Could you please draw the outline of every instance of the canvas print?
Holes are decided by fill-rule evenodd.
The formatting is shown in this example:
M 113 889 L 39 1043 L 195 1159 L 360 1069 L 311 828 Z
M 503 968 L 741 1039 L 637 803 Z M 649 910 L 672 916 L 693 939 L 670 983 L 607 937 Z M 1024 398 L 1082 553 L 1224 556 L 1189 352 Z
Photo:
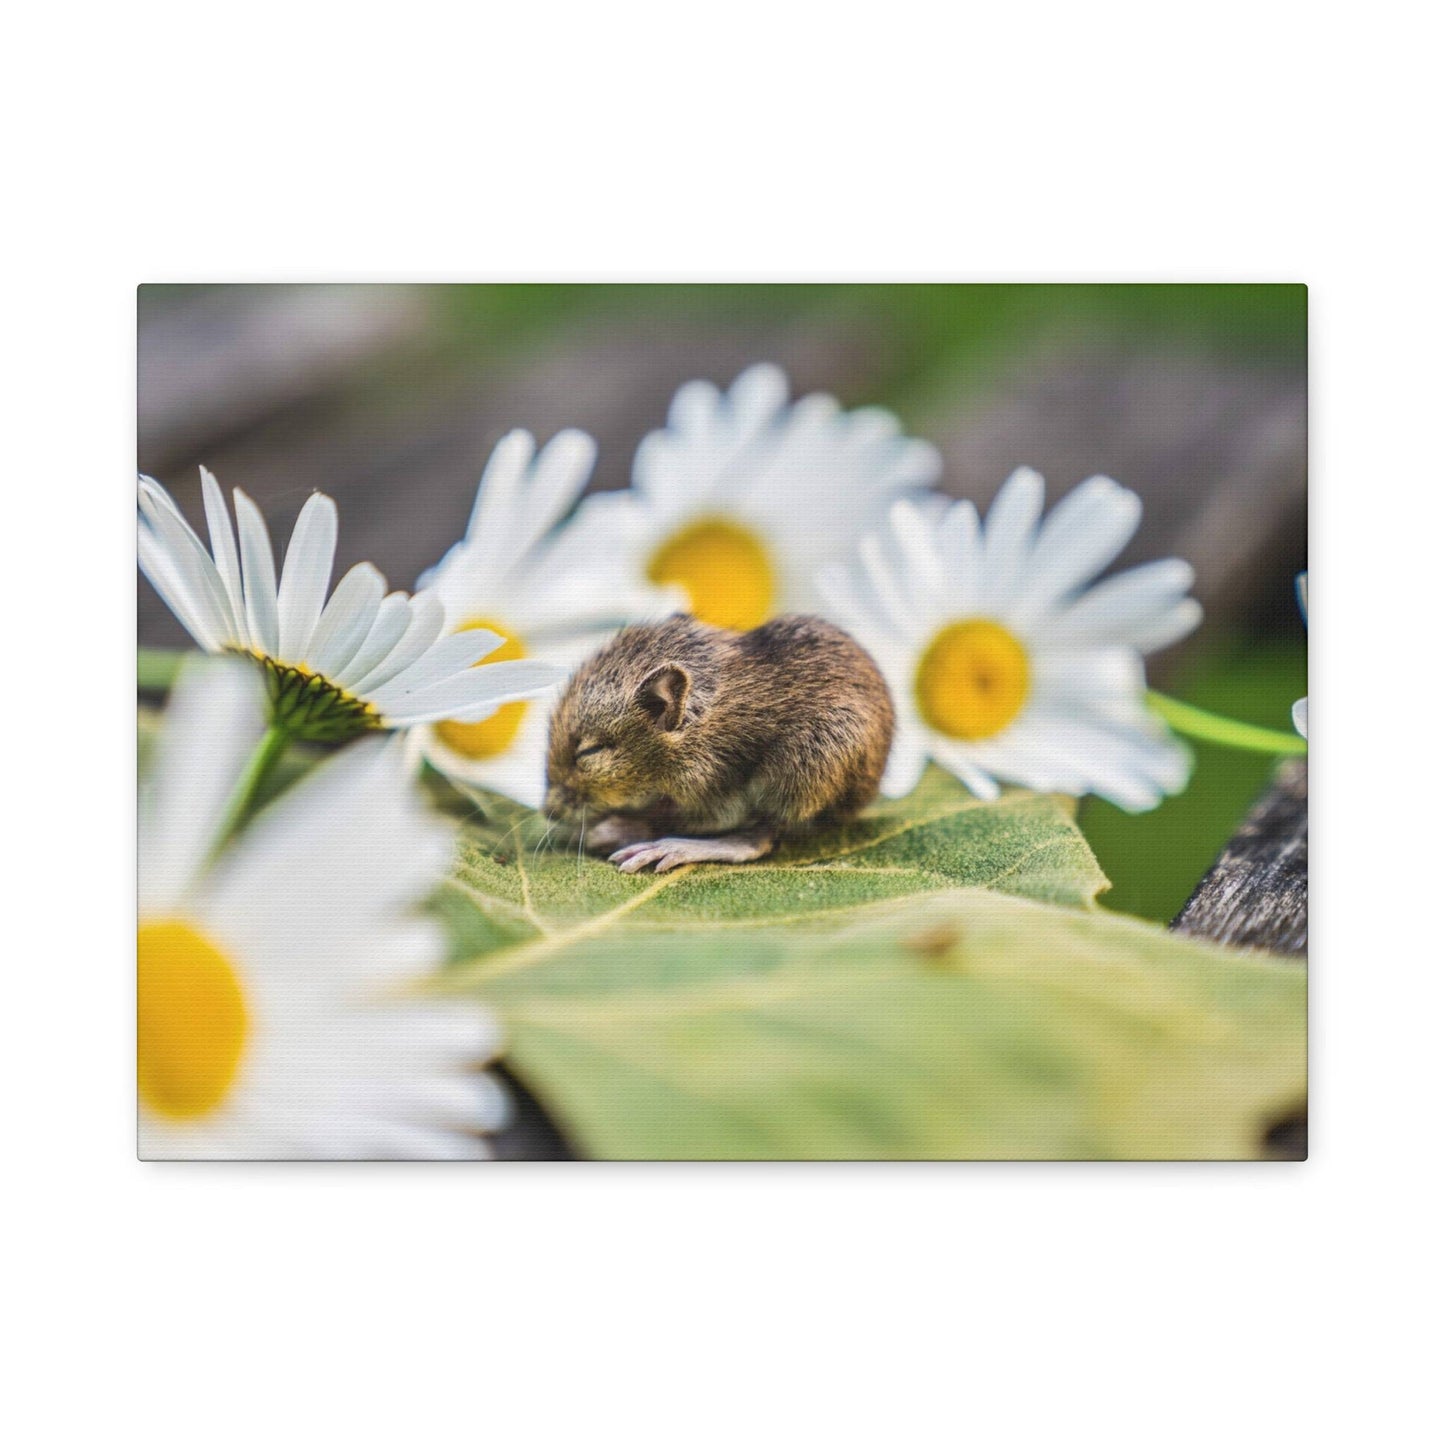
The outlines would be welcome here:
M 143 1159 L 860 1160 L 1282 1160 L 1306 1154 L 1306 291 L 1295 285 L 484 285 L 143 285 L 138 299 L 138 1152 Z

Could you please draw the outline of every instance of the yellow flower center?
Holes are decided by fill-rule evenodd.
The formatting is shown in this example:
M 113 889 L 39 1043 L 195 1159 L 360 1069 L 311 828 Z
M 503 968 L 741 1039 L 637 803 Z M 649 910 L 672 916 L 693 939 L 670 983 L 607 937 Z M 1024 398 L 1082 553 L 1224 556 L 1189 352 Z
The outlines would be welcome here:
M 449 720 L 436 724 L 436 733 L 449 748 L 465 757 L 483 759 L 499 756 L 511 747 L 520 728 L 529 702 L 520 701 L 504 704 L 490 717 L 480 722 L 468 723 Z M 473 666 L 485 666 L 493 662 L 525 658 L 527 654 L 521 641 L 495 622 L 481 619 L 472 619 L 462 624 L 457 631 L 484 629 L 498 633 L 503 639 L 502 645 Z
M 1029 691 L 1029 665 L 1027 651 L 1011 633 L 993 621 L 974 619 L 949 624 L 934 637 L 918 666 L 914 682 L 916 698 L 923 717 L 931 727 L 951 737 L 976 741 L 991 737 L 1003 731 L 1021 712 Z
M 692 614 L 702 621 L 743 632 L 759 625 L 771 614 L 775 600 L 776 582 L 772 561 L 761 541 L 750 531 L 727 519 L 709 518 L 693 522 L 664 542 L 653 556 L 646 575 L 655 584 L 678 584 L 688 592 Z
M 223 952 L 186 922 L 168 920 L 144 923 L 138 931 L 137 1018 L 138 1081 L 141 1098 L 155 1111 L 181 1120 L 209 1113 L 222 1102 L 235 1079 L 249 1028 L 245 1001 L 236 973 Z

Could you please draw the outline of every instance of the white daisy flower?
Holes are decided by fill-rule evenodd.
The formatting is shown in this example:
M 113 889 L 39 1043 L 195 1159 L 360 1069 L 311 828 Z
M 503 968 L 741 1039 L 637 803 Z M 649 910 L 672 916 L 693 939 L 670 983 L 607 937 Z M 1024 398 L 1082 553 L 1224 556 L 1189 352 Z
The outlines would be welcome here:
M 234 492 L 240 547 L 216 478 L 200 469 L 212 552 L 208 552 L 165 489 L 149 477 L 140 478 L 138 552 L 139 567 L 203 650 L 248 654 L 264 665 L 274 723 L 300 739 L 338 740 L 370 727 L 396 728 L 444 718 L 479 720 L 515 699 L 533 696 L 559 679 L 556 669 L 537 661 L 511 661 L 475 671 L 472 665 L 504 644 L 501 636 L 483 630 L 443 638 L 444 609 L 437 597 L 386 592 L 385 580 L 373 565 L 361 562 L 348 571 L 327 600 L 338 529 L 337 507 L 329 497 L 313 493 L 302 509 L 290 541 L 278 587 L 270 537 L 259 509 L 240 488 Z
M 1202 609 L 1188 594 L 1193 570 L 1179 559 L 1157 561 L 1088 586 L 1134 535 L 1142 510 L 1137 495 L 1101 476 L 1080 484 L 1041 521 L 1045 484 L 1037 473 L 1021 468 L 1001 488 L 983 524 L 969 501 L 936 512 L 907 498 L 893 504 L 885 525 L 865 539 L 851 563 L 828 571 L 819 581 L 833 616 L 871 652 L 889 680 L 897 709 L 897 730 L 882 790 L 902 797 L 914 787 L 931 757 L 985 799 L 997 797 L 1000 781 L 1077 795 L 1092 791 L 1133 812 L 1150 808 L 1187 782 L 1190 756 L 1146 706 L 1142 655 L 1175 641 L 1199 623 Z
M 586 499 L 566 539 L 579 565 L 604 566 L 629 584 L 652 584 L 657 612 L 680 603 L 705 622 L 745 631 L 781 612 L 818 610 L 814 579 L 820 566 L 842 559 L 900 493 L 929 486 L 941 472 L 941 460 L 932 445 L 903 437 L 896 417 L 876 407 L 844 413 L 835 399 L 819 393 L 789 404 L 787 377 L 775 366 L 763 364 L 743 372 L 725 394 L 700 379 L 683 385 L 672 400 L 667 427 L 644 438 L 636 455 L 631 489 Z
M 655 592 L 644 584 L 630 586 L 605 556 L 580 557 L 554 529 L 573 507 L 589 479 L 596 455 L 595 443 L 582 432 L 571 430 L 556 435 L 539 453 L 531 434 L 514 430 L 497 445 L 482 476 L 465 537 L 418 583 L 442 605 L 444 631 L 469 636 L 481 630 L 502 640 L 478 667 L 481 672 L 522 657 L 553 665 L 560 679 L 597 648 L 615 627 L 657 608 Z M 542 802 L 547 728 L 553 688 L 546 695 L 507 703 L 484 721 L 445 720 L 414 727 L 411 745 L 437 769 L 452 778 L 497 791 L 534 807 Z
M 1302 698 L 1293 703 L 1292 718 L 1294 727 L 1301 736 L 1307 738 L 1307 698 Z M 1308 621 L 1307 592 L 1307 572 L 1302 572 L 1296 579 L 1297 598 L 1301 614 L 1307 625 Z
M 477 1135 L 504 1123 L 507 1101 L 498 1083 L 477 1068 L 497 1051 L 498 1029 L 478 1004 L 405 997 L 404 990 L 443 961 L 443 934 L 413 910 L 444 877 L 453 854 L 452 830 L 420 801 L 397 745 L 380 738 L 359 741 L 305 776 L 217 854 L 233 793 L 266 726 L 266 694 L 254 672 L 235 662 L 197 661 L 181 672 L 141 794 L 139 817 L 138 1036 L 139 1152 L 142 1158 L 480 1157 L 488 1152 Z

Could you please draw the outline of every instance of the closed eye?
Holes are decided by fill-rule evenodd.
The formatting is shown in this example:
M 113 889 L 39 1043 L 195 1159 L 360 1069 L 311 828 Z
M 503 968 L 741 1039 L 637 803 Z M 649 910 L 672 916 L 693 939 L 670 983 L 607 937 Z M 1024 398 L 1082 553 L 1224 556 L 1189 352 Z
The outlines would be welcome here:
M 604 743 L 598 743 L 579 749 L 574 755 L 574 760 L 579 761 L 584 758 L 601 752 L 608 749 L 609 745 Z

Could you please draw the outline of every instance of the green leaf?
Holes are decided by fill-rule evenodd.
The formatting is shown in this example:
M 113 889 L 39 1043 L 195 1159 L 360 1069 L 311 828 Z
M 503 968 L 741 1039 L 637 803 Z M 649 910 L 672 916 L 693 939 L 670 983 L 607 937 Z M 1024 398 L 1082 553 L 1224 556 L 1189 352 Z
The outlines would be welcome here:
M 1190 942 L 1092 906 L 1105 881 L 1063 801 L 1021 792 L 985 806 L 935 771 L 908 800 L 881 806 L 843 830 L 788 845 L 761 863 L 628 877 L 606 863 L 545 845 L 543 820 L 502 801 L 474 794 L 461 863 L 438 903 L 452 930 L 457 957 L 444 986 L 478 993 L 500 1012 L 511 1036 L 510 1064 L 582 1153 L 613 1158 L 1232 1158 L 1258 1156 L 1265 1130 L 1304 1098 L 1304 976 L 1297 966 Z
M 145 693 L 164 693 L 171 687 L 182 663 L 191 654 L 183 650 L 142 647 L 137 649 L 137 680 L 138 690 Z

